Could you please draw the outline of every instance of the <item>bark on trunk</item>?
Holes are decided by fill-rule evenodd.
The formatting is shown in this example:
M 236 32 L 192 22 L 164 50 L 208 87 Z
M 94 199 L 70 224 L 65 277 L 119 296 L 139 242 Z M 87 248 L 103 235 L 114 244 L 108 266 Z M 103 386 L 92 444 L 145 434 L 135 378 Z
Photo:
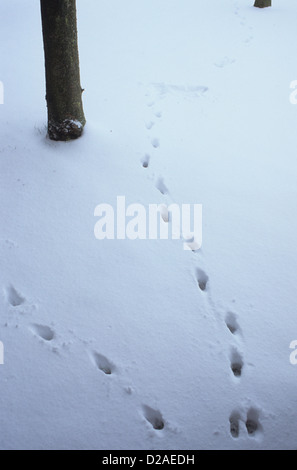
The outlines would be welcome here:
M 82 90 L 80 82 L 79 57 L 78 51 L 77 34 L 76 0 L 41 0 L 41 12 L 45 60 L 46 82 L 46 95 L 48 114 L 48 133 L 51 140 L 68 140 L 77 138 L 81 136 L 86 121 L 84 114 L 82 102 Z
M 267 7 L 271 7 L 271 0 L 255 0 L 254 7 L 263 8 Z

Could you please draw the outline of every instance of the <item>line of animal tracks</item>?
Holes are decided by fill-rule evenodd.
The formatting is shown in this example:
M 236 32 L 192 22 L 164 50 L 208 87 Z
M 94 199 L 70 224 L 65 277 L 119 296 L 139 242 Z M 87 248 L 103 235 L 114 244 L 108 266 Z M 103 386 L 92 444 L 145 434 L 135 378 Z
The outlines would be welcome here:
M 8 309 L 9 319 L 2 325 L 6 328 L 19 328 L 24 326 L 35 339 L 39 340 L 40 344 L 44 346 L 46 345 L 50 347 L 52 352 L 59 355 L 64 351 L 70 349 L 71 341 L 62 340 L 62 336 L 57 330 L 53 324 L 48 325 L 42 323 L 29 321 L 29 319 L 37 315 L 38 308 L 37 304 L 27 300 L 25 296 L 20 292 L 16 286 L 9 284 L 3 288 L 3 292 Z M 95 370 L 97 371 L 108 380 L 113 376 L 120 378 L 122 372 L 113 361 L 100 352 L 89 347 L 90 343 L 82 339 L 69 330 L 74 339 L 84 347 L 84 352 L 88 357 Z M 157 431 L 161 431 L 165 426 L 165 422 L 161 412 L 145 403 L 141 403 L 139 411 L 139 414 L 149 427 Z M 131 387 L 121 382 L 120 384 L 127 396 L 135 394 L 135 390 Z M 86 345 L 88 346 L 86 351 Z
M 245 373 L 243 333 L 239 323 L 238 315 L 231 311 L 227 311 L 223 319 L 218 318 L 218 310 L 212 298 L 210 290 L 210 282 L 207 273 L 199 267 L 197 267 L 193 277 L 193 282 L 196 281 L 198 290 L 203 296 L 207 296 L 209 307 L 215 316 L 220 322 L 230 333 L 230 350 L 229 354 L 230 368 L 228 372 L 235 388 L 239 384 L 243 374 Z M 146 92 L 147 106 L 151 111 L 151 118 L 144 123 L 149 135 L 150 149 L 145 152 L 141 161 L 143 168 L 147 171 L 153 158 L 161 158 L 162 154 L 161 142 L 157 132 L 158 122 L 162 117 L 163 113 L 159 102 L 172 94 L 191 94 L 198 98 L 204 95 L 209 89 L 205 86 L 194 86 L 190 87 L 174 85 L 170 85 L 163 83 L 155 83 L 150 86 L 151 92 Z M 229 423 L 229 434 L 231 438 L 236 440 L 241 437 L 246 437 L 260 439 L 263 432 L 263 428 L 260 422 L 261 411 L 258 407 L 250 406 L 251 407 L 234 406 L 234 409 L 230 410 Z M 155 187 L 164 197 L 165 208 L 168 201 L 173 202 L 172 194 L 166 184 L 166 178 L 162 175 L 158 175 L 156 179 L 154 173 L 151 178 L 154 181 Z M 165 222 L 170 222 L 170 214 L 166 213 L 166 218 L 162 212 L 161 216 Z M 193 249 L 192 252 L 194 257 L 199 252 Z M 152 98 L 151 94 L 158 98 Z

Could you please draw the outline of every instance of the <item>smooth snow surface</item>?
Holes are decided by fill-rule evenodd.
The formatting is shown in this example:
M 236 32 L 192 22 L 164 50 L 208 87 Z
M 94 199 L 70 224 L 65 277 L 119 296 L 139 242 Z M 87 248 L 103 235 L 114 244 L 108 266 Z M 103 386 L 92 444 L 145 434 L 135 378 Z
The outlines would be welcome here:
M 297 63 L 295 51 L 297 2 L 290 0 L 272 0 L 272 8 L 253 9 L 253 0 L 77 0 L 81 73 L 87 125 L 82 139 L 69 143 L 50 142 L 46 137 L 46 113 L 43 52 L 39 3 L 32 0 L 2 0 L 0 6 L 0 79 L 4 87 L 4 104 L 0 104 L 0 261 L 0 339 L 4 346 L 4 365 L 0 365 L 0 448 L 7 449 L 296 449 L 297 412 L 296 367 L 290 363 L 290 342 L 297 339 L 297 299 L 296 295 L 297 241 L 297 107 L 290 103 L 290 83 L 297 78 Z M 126 204 L 203 204 L 203 247 L 198 251 L 184 251 L 182 240 L 97 240 L 94 235 L 96 205 L 104 203 L 116 206 L 117 196 L 125 196 Z

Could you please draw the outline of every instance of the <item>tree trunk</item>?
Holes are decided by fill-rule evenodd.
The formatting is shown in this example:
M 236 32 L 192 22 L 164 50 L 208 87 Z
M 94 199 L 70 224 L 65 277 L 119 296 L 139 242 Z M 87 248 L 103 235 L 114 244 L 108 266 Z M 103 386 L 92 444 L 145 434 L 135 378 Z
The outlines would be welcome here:
M 255 0 L 254 7 L 263 8 L 267 7 L 271 7 L 271 0 Z
M 41 0 L 41 11 L 46 73 L 46 95 L 48 114 L 48 130 L 49 138 L 53 140 L 63 141 L 77 138 L 81 136 L 86 121 L 84 114 L 82 102 L 82 90 L 80 82 L 79 59 L 77 37 L 76 0 Z

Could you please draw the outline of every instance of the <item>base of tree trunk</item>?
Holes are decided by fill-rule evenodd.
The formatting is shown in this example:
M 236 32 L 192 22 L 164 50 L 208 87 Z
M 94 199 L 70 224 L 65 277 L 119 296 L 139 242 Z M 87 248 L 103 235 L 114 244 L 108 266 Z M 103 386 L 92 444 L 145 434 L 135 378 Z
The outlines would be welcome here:
M 267 7 L 271 7 L 271 0 L 255 0 L 254 7 L 263 8 Z
M 48 126 L 48 135 L 51 140 L 60 141 L 64 141 L 73 140 L 78 138 L 83 134 L 84 123 L 79 122 L 78 120 L 67 119 L 63 121 L 58 123 L 57 122 L 49 121 Z

